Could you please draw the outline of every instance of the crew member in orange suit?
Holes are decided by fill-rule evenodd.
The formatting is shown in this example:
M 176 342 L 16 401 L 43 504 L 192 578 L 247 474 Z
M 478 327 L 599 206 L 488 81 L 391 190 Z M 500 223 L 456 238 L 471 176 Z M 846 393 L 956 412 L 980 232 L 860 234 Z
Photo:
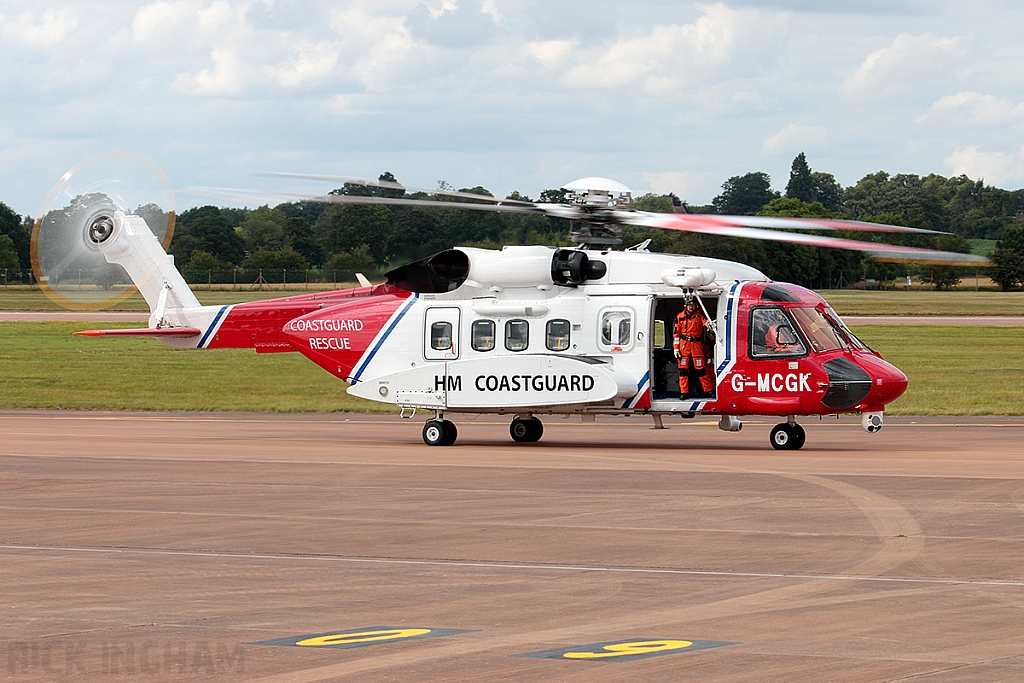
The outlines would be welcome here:
M 679 376 L 680 398 L 686 398 L 689 393 L 689 371 L 691 367 L 697 372 L 703 392 L 711 393 L 715 385 L 709 362 L 705 355 L 705 329 L 710 328 L 710 324 L 692 296 L 687 301 L 683 310 L 677 315 L 674 333 L 674 352 L 679 368 Z

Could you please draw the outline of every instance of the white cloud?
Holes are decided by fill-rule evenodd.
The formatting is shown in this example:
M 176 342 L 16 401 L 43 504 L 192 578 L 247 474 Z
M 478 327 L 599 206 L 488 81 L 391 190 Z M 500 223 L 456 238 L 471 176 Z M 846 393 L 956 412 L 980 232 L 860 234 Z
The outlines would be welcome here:
M 641 177 L 650 189 L 650 191 L 659 194 L 667 194 L 671 192 L 682 198 L 688 197 L 691 189 L 691 173 L 672 171 L 674 172 L 650 173 L 642 173 Z
M 825 140 L 826 128 L 818 126 L 811 126 L 793 123 L 788 125 L 766 139 L 763 144 L 762 149 L 767 153 L 782 152 L 799 152 L 812 145 L 816 145 Z
M 550 68 L 564 63 L 577 45 L 577 41 L 567 39 L 557 40 L 533 41 L 525 44 L 525 48 L 528 55 L 538 61 L 544 66 Z
M 172 88 L 177 92 L 188 95 L 199 96 L 233 96 L 241 93 L 245 86 L 247 68 L 242 62 L 237 54 L 225 49 L 215 49 L 209 54 L 213 64 L 213 69 L 203 69 L 194 74 L 181 73 L 175 78 Z
M 393 70 L 409 53 L 413 46 L 412 42 L 403 31 L 396 31 L 389 34 L 376 43 L 367 53 L 356 62 L 351 71 L 358 81 L 368 90 L 376 90 L 389 83 L 388 78 Z
M 602 175 L 658 191 L 674 191 L 695 205 L 711 200 L 725 178 L 756 170 L 785 178 L 793 155 L 804 149 L 812 166 L 848 184 L 875 170 L 926 174 L 951 168 L 1004 183 L 1021 182 L 1017 146 L 1024 142 L 1024 101 L 1018 72 L 1024 53 L 1019 34 L 1024 9 L 1002 0 L 955 3 L 942 0 L 840 0 L 838 5 L 804 0 L 725 0 L 716 4 L 638 0 L 627 7 L 610 0 L 173 0 L 88 0 L 2 0 L 0 24 L 0 126 L 5 149 L 42 150 L 19 161 L 0 153 L 0 199 L 30 212 L 58 174 L 92 153 L 115 148 L 135 148 L 164 164 L 176 184 L 240 185 L 271 159 L 287 159 L 288 170 L 375 175 L 388 168 L 410 183 L 430 187 L 440 176 L 462 185 L 483 184 L 498 193 L 516 189 L 531 195 L 575 177 Z
M 438 18 L 447 12 L 455 12 L 458 8 L 458 3 L 453 0 L 443 0 L 438 7 L 431 6 L 421 3 L 417 8 L 422 7 L 428 12 L 431 18 Z
M 34 12 L 24 12 L 12 20 L 0 15 L 0 33 L 6 39 L 12 39 L 30 48 L 52 48 L 65 40 L 79 26 L 79 20 L 71 10 L 66 8 L 56 9 L 45 9 L 37 20 Z
M 195 0 L 164 0 L 143 6 L 137 10 L 131 22 L 131 32 L 132 38 L 136 43 L 145 44 L 165 38 L 169 38 L 179 31 L 188 20 L 195 17 L 201 5 Z
M 951 170 L 954 176 L 965 175 L 975 180 L 984 179 L 987 184 L 999 186 L 1008 183 L 1018 183 L 1024 180 L 1024 146 L 1016 153 L 992 152 L 982 152 L 975 146 L 961 147 L 957 146 L 951 155 L 944 160 L 945 166 Z
M 430 68 L 430 63 L 422 54 L 413 52 L 417 45 L 405 24 L 405 17 L 401 14 L 375 10 L 374 6 L 367 4 L 352 3 L 329 10 L 327 25 L 334 41 L 339 47 L 337 72 L 356 84 L 368 90 L 387 90 L 398 84 L 415 81 L 422 70 Z
M 248 3 L 240 3 L 234 6 L 226 0 L 217 0 L 207 7 L 198 11 L 198 29 L 207 34 L 217 34 L 223 31 L 228 25 L 237 25 L 244 21 L 244 16 L 248 8 Z
M 439 9 L 422 4 L 418 5 L 406 18 L 405 24 L 411 34 L 415 39 L 443 48 L 465 48 L 486 43 L 494 33 L 496 28 L 503 20 L 493 2 L 483 3 L 478 0 L 462 0 L 462 5 L 446 0 Z
M 496 0 L 484 0 L 481 4 L 481 12 L 490 16 L 493 22 L 498 23 L 505 21 L 505 19 L 498 8 Z
M 339 114 L 344 114 L 349 110 L 350 102 L 350 98 L 344 95 L 339 94 L 332 97 L 324 104 L 324 110 L 330 113 Z
M 969 91 L 964 91 L 940 98 L 930 108 L 928 112 L 917 120 L 921 123 L 931 116 L 936 115 L 980 126 L 1000 126 L 1020 119 L 1024 114 L 1024 103 L 1015 103 L 995 96 Z
M 338 62 L 339 52 L 337 45 L 326 41 L 314 45 L 302 45 L 295 49 L 296 55 L 281 66 L 271 70 L 272 75 L 283 86 L 287 88 L 296 88 L 317 84 L 330 76 Z
M 907 33 L 901 33 L 887 47 L 871 52 L 863 61 L 843 82 L 842 88 L 849 97 L 860 97 L 869 95 L 898 97 L 904 99 L 929 84 L 947 83 L 961 65 L 969 41 L 962 37 L 940 37 L 930 33 L 915 36 Z
M 691 82 L 717 72 L 717 68 L 734 62 L 759 71 L 765 64 L 755 64 L 751 58 L 760 54 L 765 46 L 776 43 L 784 36 L 787 19 L 785 14 L 769 14 L 754 10 L 734 10 L 720 3 L 711 5 L 698 5 L 703 14 L 694 23 L 682 25 L 655 25 L 648 33 L 618 40 L 609 47 L 580 54 L 579 64 L 568 72 L 561 81 L 570 88 L 612 88 L 624 86 L 650 77 L 671 78 L 684 82 Z
M 742 6 L 749 5 L 761 7 L 769 6 L 787 10 L 829 14 L 908 15 L 934 14 L 948 4 L 948 0 L 830 0 L 826 3 L 819 0 L 733 0 L 733 4 Z

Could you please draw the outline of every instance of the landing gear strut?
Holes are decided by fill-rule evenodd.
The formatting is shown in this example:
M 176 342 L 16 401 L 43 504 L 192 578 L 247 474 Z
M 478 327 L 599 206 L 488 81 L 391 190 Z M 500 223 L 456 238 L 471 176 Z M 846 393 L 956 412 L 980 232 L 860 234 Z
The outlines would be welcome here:
M 778 450 L 798 450 L 804 445 L 806 436 L 803 428 L 797 423 L 792 421 L 774 426 L 770 434 L 770 441 L 772 446 Z
M 543 425 L 541 421 L 535 417 L 531 417 L 524 419 L 517 416 L 510 424 L 510 434 L 513 440 L 517 442 L 535 442 L 539 440 L 543 433 Z
M 454 423 L 450 421 L 442 419 L 434 419 L 425 423 L 422 433 L 422 437 L 425 443 L 429 446 L 449 446 L 455 443 L 457 436 L 457 429 Z

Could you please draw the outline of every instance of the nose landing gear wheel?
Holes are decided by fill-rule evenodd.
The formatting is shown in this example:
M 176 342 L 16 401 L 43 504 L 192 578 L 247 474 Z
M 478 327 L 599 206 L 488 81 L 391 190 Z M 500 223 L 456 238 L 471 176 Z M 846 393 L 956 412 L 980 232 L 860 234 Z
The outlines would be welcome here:
M 445 420 L 429 420 L 424 426 L 422 436 L 425 443 L 429 446 L 449 446 L 455 443 L 457 436 L 457 428 L 451 421 Z
M 770 434 L 770 442 L 774 449 L 781 450 L 798 450 L 804 445 L 806 437 L 804 429 L 799 424 L 795 424 L 782 423 L 774 427 Z
M 543 433 L 543 425 L 541 421 L 535 417 L 526 420 L 517 417 L 510 423 L 510 434 L 513 440 L 520 443 L 535 442 L 539 440 Z

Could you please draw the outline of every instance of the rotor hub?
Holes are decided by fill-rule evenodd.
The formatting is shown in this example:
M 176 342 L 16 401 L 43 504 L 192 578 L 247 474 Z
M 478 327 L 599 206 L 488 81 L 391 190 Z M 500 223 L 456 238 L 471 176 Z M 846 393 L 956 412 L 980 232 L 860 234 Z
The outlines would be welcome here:
M 595 177 L 589 177 L 576 180 L 564 185 L 563 189 L 567 191 L 566 200 L 568 204 L 582 207 L 610 209 L 619 208 L 629 208 L 632 198 L 632 191 L 626 185 L 610 179 Z
M 110 238 L 113 234 L 115 225 L 112 217 L 107 215 L 99 215 L 90 224 L 88 228 L 88 234 L 90 241 L 97 245 L 101 244 Z

